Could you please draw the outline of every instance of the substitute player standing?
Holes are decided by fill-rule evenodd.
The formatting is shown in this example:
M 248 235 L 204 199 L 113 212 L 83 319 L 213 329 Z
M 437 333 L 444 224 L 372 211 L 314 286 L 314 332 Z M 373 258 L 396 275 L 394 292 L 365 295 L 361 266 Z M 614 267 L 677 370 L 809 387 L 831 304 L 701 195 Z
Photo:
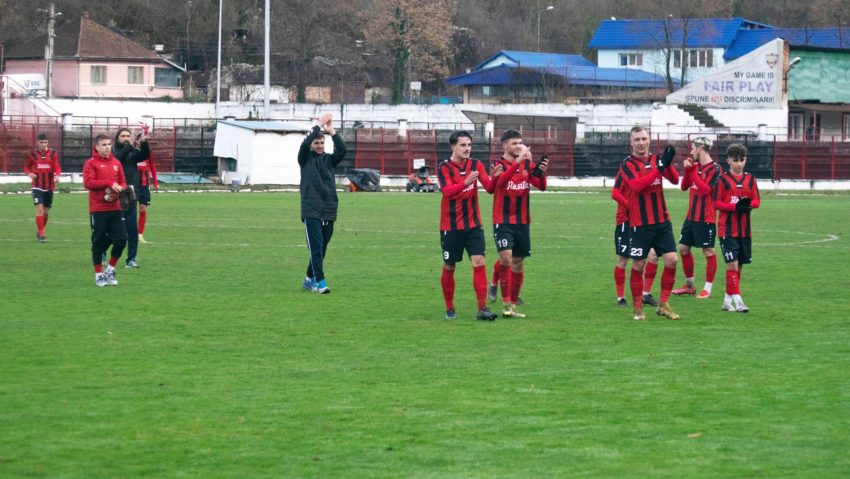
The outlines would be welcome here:
M 711 140 L 705 137 L 697 137 L 692 142 L 690 156 L 684 163 L 684 172 L 681 185 L 682 191 L 689 191 L 689 206 L 681 231 L 678 248 L 685 277 L 685 285 L 671 292 L 675 295 L 692 295 L 696 293 L 694 281 L 694 258 L 690 251 L 693 246 L 701 248 L 706 259 L 706 273 L 705 286 L 697 297 L 699 299 L 706 299 L 710 297 L 717 266 L 717 260 L 714 246 L 716 234 L 714 197 L 716 185 L 722 169 L 712 160 L 709 152 L 713 144 Z
M 91 246 L 92 257 L 95 273 L 95 284 L 99 287 L 109 285 L 118 286 L 115 274 L 115 267 L 125 247 L 127 240 L 127 229 L 117 194 L 127 186 L 121 164 L 111 153 L 111 139 L 106 135 L 98 135 L 95 139 L 96 154 L 85 163 L 83 169 L 83 186 L 89 190 L 89 204 L 92 248 Z M 102 269 L 102 258 L 110 244 L 112 245 L 110 258 L 105 273 Z
M 23 170 L 32 181 L 32 198 L 36 209 L 37 241 L 42 243 L 46 241 L 45 230 L 53 200 L 54 184 L 59 181 L 60 165 L 58 154 L 49 145 L 47 134 L 40 133 L 37 138 L 38 148 L 30 152 Z
M 493 220 L 493 233 L 499 257 L 499 282 L 501 287 L 503 302 L 503 317 L 526 317 L 516 309 L 524 271 L 524 259 L 531 255 L 530 234 L 530 189 L 532 185 L 540 191 L 546 191 L 546 178 L 545 173 L 548 167 L 548 160 L 544 158 L 537 166 L 532 162 L 530 149 L 523 143 L 522 135 L 514 130 L 506 130 L 501 137 L 503 157 L 495 163 L 504 171 L 498 176 L 494 187 Z
M 675 251 L 675 242 L 662 187 L 662 177 L 674 184 L 678 184 L 679 180 L 678 172 L 669 166 L 675 156 L 675 149 L 668 145 L 661 157 L 649 153 L 649 134 L 643 126 L 636 126 L 631 129 L 630 136 L 631 155 L 621 164 L 620 173 L 630 192 L 629 203 L 629 223 L 631 228 L 629 242 L 629 254 L 633 261 L 630 277 L 630 283 L 634 304 L 634 320 L 645 320 L 643 308 L 643 271 L 651 248 L 664 260 L 664 270 L 662 274 L 660 303 L 656 310 L 657 314 L 675 320 L 680 318 L 671 308 L 668 301 L 675 280 L 677 257 Z
M 717 186 L 717 197 L 715 204 L 719 211 L 718 220 L 718 231 L 722 251 L 727 268 L 726 275 L 726 292 L 721 310 L 747 313 L 749 309 L 742 300 L 740 289 L 740 276 L 743 265 L 751 263 L 751 210 L 760 207 L 760 199 L 756 179 L 753 175 L 744 172 L 748 151 L 743 144 L 731 144 L 727 149 L 727 160 L 730 170 L 720 176 Z
M 492 321 L 497 317 L 486 307 L 487 279 L 484 236 L 479 207 L 477 185 L 479 181 L 486 190 L 492 194 L 495 183 L 487 174 L 485 167 L 480 161 L 470 158 L 472 146 L 472 137 L 467 131 L 456 131 L 451 134 L 449 140 L 452 156 L 438 165 L 438 178 L 442 192 L 440 228 L 441 248 L 444 261 L 441 278 L 441 282 L 446 308 L 446 319 L 455 319 L 456 315 L 454 301 L 455 280 L 454 275 L 457 262 L 462 261 L 464 249 L 469 256 L 473 267 L 473 283 L 478 305 L 477 319 Z M 497 166 L 493 170 L 494 175 L 501 173 L 501 168 Z

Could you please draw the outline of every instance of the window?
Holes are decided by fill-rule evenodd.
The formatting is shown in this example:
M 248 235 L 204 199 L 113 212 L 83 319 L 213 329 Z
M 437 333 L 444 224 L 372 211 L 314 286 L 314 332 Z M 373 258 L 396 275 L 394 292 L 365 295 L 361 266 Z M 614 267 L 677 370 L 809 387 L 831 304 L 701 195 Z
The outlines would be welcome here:
M 621 66 L 642 66 L 642 53 L 619 53 L 620 63 Z
M 789 120 L 788 125 L 789 133 L 788 131 L 789 140 L 794 141 L 800 141 L 803 139 L 804 127 L 804 118 L 803 113 L 789 113 Z
M 90 80 L 91 84 L 106 84 L 106 66 L 91 66 L 90 71 Z
M 129 66 L 128 69 L 128 84 L 144 84 L 143 77 L 143 67 L 135 66 Z
M 704 50 L 687 50 L 684 56 L 686 60 L 686 67 L 691 68 L 709 68 L 713 67 L 713 49 L 706 49 Z M 682 68 L 682 59 L 683 55 L 681 50 L 673 50 L 673 68 Z
M 171 68 L 155 68 L 155 86 L 160 87 L 181 87 L 181 76 L 178 70 Z

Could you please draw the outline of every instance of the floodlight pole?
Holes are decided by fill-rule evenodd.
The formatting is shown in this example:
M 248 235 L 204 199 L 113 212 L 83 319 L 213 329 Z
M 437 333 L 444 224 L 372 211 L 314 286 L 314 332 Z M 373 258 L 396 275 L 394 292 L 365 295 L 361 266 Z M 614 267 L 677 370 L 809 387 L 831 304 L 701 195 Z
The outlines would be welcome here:
M 217 69 L 216 92 L 215 115 L 216 119 L 220 118 L 219 109 L 221 89 L 221 66 L 222 22 L 223 0 L 219 0 L 219 14 L 218 37 L 217 60 Z
M 264 60 L 265 64 L 264 73 L 264 118 L 269 120 L 270 116 L 270 58 L 270 0 L 265 0 L 265 39 Z

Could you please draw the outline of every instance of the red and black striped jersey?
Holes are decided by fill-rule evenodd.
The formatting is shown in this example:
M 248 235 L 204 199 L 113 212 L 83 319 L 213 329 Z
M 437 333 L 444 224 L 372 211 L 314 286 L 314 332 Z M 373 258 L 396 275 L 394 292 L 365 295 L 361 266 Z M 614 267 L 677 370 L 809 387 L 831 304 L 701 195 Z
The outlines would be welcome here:
M 448 159 L 439 164 L 437 174 L 442 194 L 441 209 L 440 231 L 461 230 L 482 227 L 477 187 L 479 180 L 486 191 L 491 192 L 491 182 L 484 166 L 479 160 L 470 158 L 460 163 L 456 163 Z M 476 170 L 479 175 L 477 181 L 465 186 L 465 178 Z
M 497 181 L 495 176 L 492 181 L 496 181 L 494 188 L 493 224 L 530 224 L 530 187 L 533 186 L 542 192 L 546 190 L 546 176 L 534 177 L 531 173 L 535 165 L 531 162 L 520 162 L 511 161 L 501 158 L 494 165 L 502 165 L 503 171 L 498 177 Z
M 60 167 L 59 157 L 55 150 L 48 148 L 46 151 L 36 150 L 31 151 L 24 167 L 24 172 L 28 174 L 32 173 L 36 175 L 35 179 L 32 179 L 32 188 L 45 191 L 53 191 L 55 187 L 54 176 L 61 174 Z
M 158 188 L 157 172 L 155 165 L 154 153 L 152 150 L 148 157 L 144 160 L 137 163 L 137 169 L 139 173 L 140 183 L 142 187 L 153 185 Z
M 689 192 L 689 204 L 686 219 L 697 222 L 716 223 L 714 200 L 716 195 L 716 185 L 721 172 L 720 167 L 713 161 L 704 165 L 698 164 L 685 171 L 682 180 L 681 189 Z
M 721 175 L 717 184 L 717 196 L 714 205 L 719 209 L 717 227 L 719 237 L 751 237 L 751 232 L 750 212 L 737 213 L 736 208 L 737 202 L 743 198 L 751 198 L 751 208 L 757 208 L 761 205 L 756 178 L 748 173 L 744 173 L 740 176 L 736 176 L 729 171 Z
M 615 180 L 611 195 L 612 199 L 617 202 L 616 223 L 618 225 L 628 222 L 629 218 L 628 202 L 629 194 L 628 188 L 623 180 L 622 172 L 618 170 Z
M 622 180 L 626 183 L 630 192 L 628 197 L 629 221 L 631 227 L 635 227 L 663 223 L 670 220 L 663 191 L 662 176 L 672 183 L 677 185 L 679 181 L 678 173 L 674 167 L 669 167 L 664 170 L 663 175 L 658 171 L 656 155 L 652 155 L 647 158 L 640 158 L 633 156 L 626 158 L 621 165 Z

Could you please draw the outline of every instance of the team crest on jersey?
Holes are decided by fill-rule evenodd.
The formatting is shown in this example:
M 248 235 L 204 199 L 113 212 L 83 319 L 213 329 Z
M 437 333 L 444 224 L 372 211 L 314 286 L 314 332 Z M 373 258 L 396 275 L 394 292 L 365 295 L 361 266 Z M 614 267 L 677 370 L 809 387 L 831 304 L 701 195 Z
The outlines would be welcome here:
M 118 169 L 117 165 L 113 165 L 113 169 L 116 173 L 118 170 Z

